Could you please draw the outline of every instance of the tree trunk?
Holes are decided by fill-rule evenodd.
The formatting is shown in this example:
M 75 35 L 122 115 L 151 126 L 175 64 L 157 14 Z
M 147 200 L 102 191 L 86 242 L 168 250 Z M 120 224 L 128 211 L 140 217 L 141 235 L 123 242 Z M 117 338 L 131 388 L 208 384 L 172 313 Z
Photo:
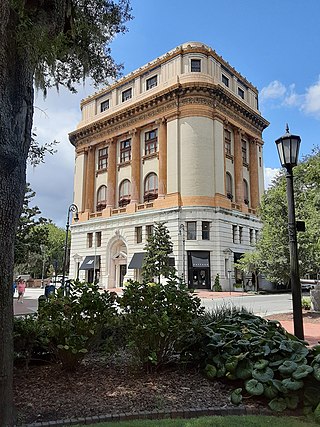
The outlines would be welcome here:
M 1 427 L 14 426 L 13 395 L 13 301 L 12 288 L 14 261 L 14 241 L 18 220 L 21 212 L 26 182 L 26 162 L 31 139 L 31 134 L 33 111 L 33 73 L 26 49 L 20 50 L 17 45 L 14 34 L 16 30 L 16 17 L 10 8 L 10 0 L 1 0 L 0 9 L 0 144 L 0 239 L 1 243 L 0 256 L 0 423 Z

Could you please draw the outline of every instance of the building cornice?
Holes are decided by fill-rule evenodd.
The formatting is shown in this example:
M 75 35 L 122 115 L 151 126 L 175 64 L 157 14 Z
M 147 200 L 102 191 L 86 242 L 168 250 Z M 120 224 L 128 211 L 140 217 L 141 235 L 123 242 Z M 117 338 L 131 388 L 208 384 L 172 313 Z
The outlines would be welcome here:
M 235 123 L 248 129 L 255 135 L 259 135 L 270 123 L 264 118 L 226 89 L 224 89 L 221 85 L 201 82 L 191 82 L 180 84 L 178 83 L 154 95 L 144 99 L 103 118 L 97 120 L 74 131 L 69 134 L 69 138 L 71 143 L 78 148 L 91 142 L 98 142 L 101 138 L 106 139 L 123 133 L 134 127 L 139 127 L 139 124 L 146 122 L 151 122 L 164 116 L 168 118 L 179 115 L 184 106 L 191 105 L 197 108 L 197 106 L 207 106 L 212 112 L 212 118 L 215 114 L 233 119 Z

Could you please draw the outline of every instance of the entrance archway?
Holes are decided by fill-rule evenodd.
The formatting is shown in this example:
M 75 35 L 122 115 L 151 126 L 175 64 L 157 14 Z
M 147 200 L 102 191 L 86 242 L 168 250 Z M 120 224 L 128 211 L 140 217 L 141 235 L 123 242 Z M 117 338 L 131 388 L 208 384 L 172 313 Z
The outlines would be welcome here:
M 108 288 L 115 288 L 122 287 L 127 270 L 127 248 L 126 244 L 122 238 L 119 236 L 110 244 L 110 248 L 109 252 L 110 256 L 109 261 L 109 273 Z

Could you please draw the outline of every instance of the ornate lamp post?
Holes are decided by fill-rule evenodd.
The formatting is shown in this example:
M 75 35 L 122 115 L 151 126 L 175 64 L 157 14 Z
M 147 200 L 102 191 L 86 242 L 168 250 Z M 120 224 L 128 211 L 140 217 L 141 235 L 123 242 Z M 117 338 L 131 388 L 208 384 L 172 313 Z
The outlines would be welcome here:
M 293 308 L 294 334 L 300 339 L 304 340 L 301 294 L 301 287 L 299 273 L 297 241 L 297 235 L 295 213 L 293 181 L 293 173 L 292 169 L 297 165 L 299 150 L 301 139 L 299 136 L 290 134 L 288 124 L 286 130 L 286 134 L 275 141 L 278 151 L 281 164 L 287 171 L 286 178 L 286 184 L 288 207 L 288 229 L 289 239 L 290 261 L 290 271 Z
M 66 266 L 67 262 L 68 242 L 68 235 L 70 223 L 69 221 L 70 219 L 70 214 L 71 212 L 75 214 L 74 219 L 75 223 L 79 220 L 78 213 L 78 208 L 75 204 L 71 204 L 68 209 L 66 228 L 65 245 L 64 250 L 63 269 L 62 274 L 62 286 L 64 290 L 65 280 Z

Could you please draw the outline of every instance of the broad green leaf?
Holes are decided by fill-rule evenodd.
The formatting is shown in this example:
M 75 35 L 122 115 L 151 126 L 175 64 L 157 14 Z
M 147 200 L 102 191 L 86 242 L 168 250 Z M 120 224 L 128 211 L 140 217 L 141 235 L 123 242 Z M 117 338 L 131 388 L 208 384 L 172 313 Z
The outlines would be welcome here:
M 257 379 L 252 379 L 247 381 L 246 380 L 245 387 L 247 392 L 252 395 L 262 395 L 264 391 L 264 389 L 263 384 L 256 380 Z
M 280 412 L 284 411 L 287 407 L 287 404 L 284 398 L 275 398 L 268 403 L 270 404 L 268 404 L 271 409 L 272 410 L 276 412 Z

